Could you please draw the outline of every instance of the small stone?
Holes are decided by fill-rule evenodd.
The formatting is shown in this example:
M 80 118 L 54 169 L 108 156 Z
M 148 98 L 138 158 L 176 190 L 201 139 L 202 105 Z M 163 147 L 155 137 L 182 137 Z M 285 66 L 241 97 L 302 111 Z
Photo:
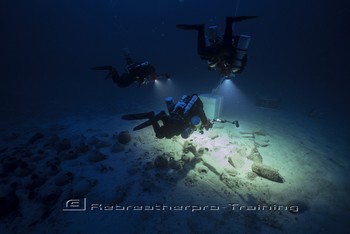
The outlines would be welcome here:
M 27 186 L 28 189 L 32 191 L 33 191 L 37 188 L 43 185 L 46 181 L 46 176 L 43 172 L 39 171 L 36 171 L 38 172 L 32 174 L 30 177 L 30 182 Z
M 128 131 L 123 131 L 118 134 L 118 139 L 119 143 L 124 144 L 126 144 L 131 141 L 131 137 Z
M 183 145 L 183 153 L 187 154 L 187 153 L 191 152 L 194 156 L 200 156 L 202 155 L 198 155 L 197 152 L 196 148 L 193 144 L 192 142 L 186 141 L 185 141 Z
M 215 132 L 210 132 L 208 135 L 209 138 L 213 140 L 214 139 L 218 138 L 220 136 Z
M 244 162 L 242 158 L 242 157 L 237 154 L 233 154 L 235 155 L 231 155 L 228 157 L 228 161 L 231 166 L 237 169 L 240 168 L 242 168 L 244 166 Z
M 208 173 L 207 169 L 203 167 L 200 167 L 197 169 L 200 174 L 207 174 Z
M 160 155 L 156 157 L 154 161 L 154 166 L 157 168 L 164 168 L 168 166 L 168 160 L 166 156 L 164 155 Z
M 98 151 L 94 152 L 93 152 L 89 155 L 88 160 L 91 162 L 99 162 L 104 160 L 108 157 L 107 156 Z
M 285 182 L 284 181 L 282 177 L 277 170 L 269 166 L 256 162 L 255 161 L 252 165 L 252 171 L 258 175 L 265 178 L 275 182 L 281 183 Z
M 60 163 L 61 163 L 59 159 L 57 158 L 53 158 L 55 159 L 52 159 L 46 162 L 46 166 L 48 175 L 56 175 L 60 170 Z
M 184 161 L 182 160 L 174 160 L 172 157 L 169 162 L 169 168 L 176 170 L 180 170 L 182 169 L 184 165 Z
M 262 157 L 256 146 L 255 146 L 247 157 L 250 160 L 254 162 L 261 163 L 263 162 L 263 158 Z
M 201 156 L 206 152 L 208 152 L 208 148 L 206 148 L 200 147 L 197 152 L 197 156 Z
M 224 169 L 227 174 L 232 177 L 238 176 L 237 175 L 238 173 L 235 169 L 231 168 L 226 168 Z
M 62 151 L 66 150 L 71 148 L 71 144 L 69 139 L 65 138 L 61 140 L 58 144 L 57 149 L 59 152 Z
M 60 139 L 59 138 L 55 133 L 54 135 L 50 136 L 46 141 L 44 144 L 45 147 L 54 147 Z
M 191 158 L 188 154 L 183 154 L 185 155 L 182 155 L 181 159 L 185 162 L 190 162 Z
M 37 133 L 36 133 L 31 137 L 27 143 L 27 145 L 32 145 L 34 144 L 39 140 L 43 138 L 44 138 L 44 134 L 43 134 L 39 132 Z
M 56 176 L 54 180 L 54 183 L 58 186 L 62 186 L 67 184 L 71 182 L 72 182 L 73 178 L 74 178 L 74 174 L 71 172 L 62 172 Z
M 89 192 L 93 186 L 91 182 L 86 180 L 81 180 L 83 181 L 78 182 L 74 187 L 72 191 L 72 198 L 81 198 L 85 196 L 85 195 L 89 193 Z
M 25 161 L 21 161 L 19 164 L 19 165 L 14 172 L 15 175 L 19 177 L 23 177 L 27 176 L 35 169 L 34 165 L 30 164 L 29 163 Z

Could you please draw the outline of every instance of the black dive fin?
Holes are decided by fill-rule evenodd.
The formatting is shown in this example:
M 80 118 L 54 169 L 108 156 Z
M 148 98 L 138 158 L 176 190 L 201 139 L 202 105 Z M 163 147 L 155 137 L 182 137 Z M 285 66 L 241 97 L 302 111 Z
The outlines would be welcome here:
M 150 119 L 139 125 L 132 129 L 134 130 L 134 131 L 142 129 L 152 125 L 152 124 L 157 122 L 162 119 L 165 115 L 165 113 L 166 112 L 162 111 L 161 112 L 157 114 L 157 115 Z
M 152 118 L 155 115 L 153 111 L 149 112 L 147 112 L 143 113 L 133 114 L 123 115 L 122 118 L 124 120 L 133 120 L 148 119 Z
M 239 22 L 245 20 L 257 18 L 259 16 L 230 16 L 226 17 L 226 20 L 233 22 Z
M 113 70 L 113 67 L 109 65 L 110 66 L 98 66 L 90 68 L 93 70 L 109 70 L 109 71 Z
M 192 24 L 194 25 L 186 24 L 177 24 L 176 27 L 177 29 L 190 30 L 199 30 L 203 28 L 204 28 L 204 24 Z
M 133 128 L 134 131 L 136 131 L 147 127 L 152 125 L 155 121 L 152 119 L 149 120 Z

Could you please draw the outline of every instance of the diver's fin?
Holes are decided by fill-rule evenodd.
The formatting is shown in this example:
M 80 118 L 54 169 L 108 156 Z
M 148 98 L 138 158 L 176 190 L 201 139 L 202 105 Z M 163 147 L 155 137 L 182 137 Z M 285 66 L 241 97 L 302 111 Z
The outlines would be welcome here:
M 186 30 L 197 30 L 204 29 L 204 24 L 196 24 L 192 25 L 186 24 L 178 24 L 177 23 L 176 28 Z
M 122 118 L 124 120 L 135 120 L 146 119 L 150 119 L 154 117 L 155 115 L 156 114 L 152 111 L 150 112 L 134 114 L 123 115 Z
M 233 22 L 239 22 L 244 20 L 257 18 L 259 16 L 228 16 L 227 18 L 226 16 L 226 21 Z
M 110 66 L 98 66 L 90 68 L 93 70 L 109 70 L 109 71 L 113 70 L 113 67 L 109 65 Z
M 147 127 L 153 124 L 155 121 L 154 121 L 151 119 L 133 128 L 133 131 L 136 131 Z
M 161 111 L 161 112 L 157 114 L 157 115 L 143 123 L 133 128 L 134 131 L 142 129 L 147 127 L 160 120 L 165 116 L 165 112 L 163 111 Z

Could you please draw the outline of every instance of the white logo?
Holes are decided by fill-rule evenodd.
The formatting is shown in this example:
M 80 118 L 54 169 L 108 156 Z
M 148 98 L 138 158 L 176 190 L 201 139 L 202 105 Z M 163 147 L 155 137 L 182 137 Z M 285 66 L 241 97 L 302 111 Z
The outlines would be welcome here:
M 83 199 L 72 199 L 65 201 L 64 205 L 63 206 L 62 211 L 86 211 L 86 198 L 81 198 Z

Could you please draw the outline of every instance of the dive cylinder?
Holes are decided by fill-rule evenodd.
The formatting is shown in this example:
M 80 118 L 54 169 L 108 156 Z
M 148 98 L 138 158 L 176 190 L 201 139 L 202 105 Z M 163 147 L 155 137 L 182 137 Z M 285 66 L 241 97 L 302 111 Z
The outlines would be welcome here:
M 238 38 L 238 40 L 236 48 L 236 52 L 234 62 L 235 69 L 240 70 L 243 66 L 244 59 L 247 53 L 248 48 L 251 40 L 251 37 L 246 35 L 240 35 Z
M 172 97 L 167 97 L 165 100 L 168 112 L 170 113 L 173 109 L 175 105 L 174 101 Z
M 186 116 L 191 109 L 195 102 L 197 101 L 198 97 L 197 95 L 193 95 L 191 99 L 187 105 L 184 112 L 184 116 L 185 114 Z
M 179 108 L 184 109 L 186 105 L 186 102 L 185 101 L 187 97 L 187 95 L 183 95 L 181 99 L 179 100 L 181 101 L 178 101 L 173 109 L 173 111 L 177 111 L 178 109 Z
M 218 38 L 217 33 L 218 27 L 216 26 L 212 26 L 208 27 L 208 38 L 210 45 L 211 45 L 215 44 Z

